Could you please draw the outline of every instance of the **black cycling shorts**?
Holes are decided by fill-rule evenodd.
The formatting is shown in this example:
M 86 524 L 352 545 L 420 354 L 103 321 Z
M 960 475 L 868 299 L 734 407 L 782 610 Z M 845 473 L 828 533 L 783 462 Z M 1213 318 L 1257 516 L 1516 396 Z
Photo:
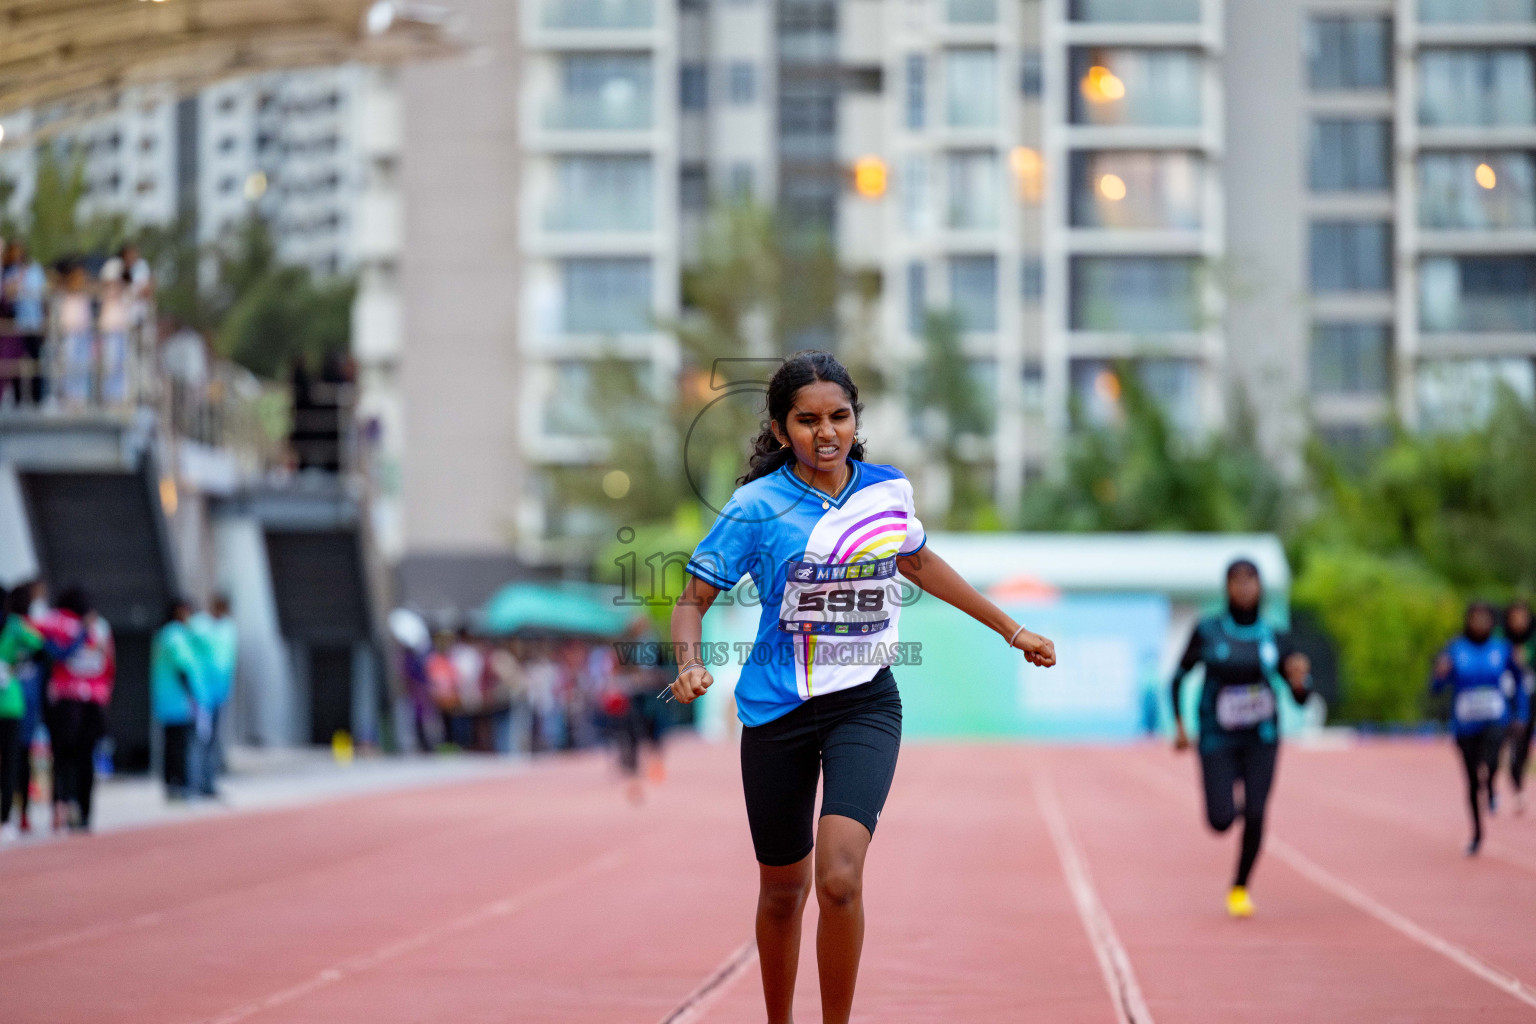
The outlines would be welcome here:
M 890 667 L 883 667 L 868 683 L 812 698 L 776 720 L 742 730 L 741 767 L 750 828 L 758 862 L 770 866 L 786 866 L 802 860 L 813 849 L 813 812 L 819 774 L 823 784 L 821 815 L 841 815 L 857 820 L 873 834 L 891 786 L 900 745 L 903 707 Z

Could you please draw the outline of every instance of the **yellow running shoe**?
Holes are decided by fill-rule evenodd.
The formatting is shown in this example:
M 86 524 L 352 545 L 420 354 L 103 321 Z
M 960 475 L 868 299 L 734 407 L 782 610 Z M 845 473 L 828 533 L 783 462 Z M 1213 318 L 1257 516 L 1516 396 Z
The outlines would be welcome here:
M 1245 887 L 1241 886 L 1234 886 L 1230 891 L 1227 898 L 1227 909 L 1230 916 L 1236 918 L 1246 918 L 1251 917 L 1254 911 L 1253 903 Z

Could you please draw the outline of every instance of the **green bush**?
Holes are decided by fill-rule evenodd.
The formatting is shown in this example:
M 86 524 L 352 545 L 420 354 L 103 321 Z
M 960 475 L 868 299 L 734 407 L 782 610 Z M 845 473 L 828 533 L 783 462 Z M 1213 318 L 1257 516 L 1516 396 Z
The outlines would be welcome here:
M 1426 695 L 1431 662 L 1436 652 L 1461 626 L 1461 601 L 1451 585 L 1412 556 L 1382 556 L 1355 548 L 1343 547 L 1311 551 L 1291 593 L 1293 606 L 1312 612 L 1334 640 L 1338 652 L 1341 681 L 1341 705 L 1331 710 L 1336 721 L 1410 722 L 1422 720 L 1427 712 Z

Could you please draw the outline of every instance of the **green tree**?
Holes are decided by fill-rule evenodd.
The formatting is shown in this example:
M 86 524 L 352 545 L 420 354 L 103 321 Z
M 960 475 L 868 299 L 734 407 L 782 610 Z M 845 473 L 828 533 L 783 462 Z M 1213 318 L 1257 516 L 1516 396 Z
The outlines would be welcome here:
M 1245 403 L 1237 401 L 1230 429 L 1197 439 L 1182 436 L 1131 366 L 1121 364 L 1112 371 L 1120 394 L 1120 421 L 1103 425 L 1084 425 L 1070 437 L 1061 475 L 1027 489 L 1021 520 L 1026 529 L 1074 531 L 1166 531 L 1225 532 L 1273 531 L 1282 527 L 1283 485 L 1258 448 L 1254 420 Z
M 996 508 L 972 461 L 965 458 L 964 445 L 969 440 L 989 435 L 992 430 L 991 414 L 962 350 L 962 322 L 957 312 L 947 310 L 926 312 L 923 328 L 924 359 L 913 371 L 908 381 L 909 407 L 931 451 L 931 457 L 944 463 L 950 480 L 950 499 L 944 525 L 951 529 L 996 529 L 999 525 Z
M 25 235 L 28 246 L 34 258 L 45 265 L 67 256 L 114 251 L 126 241 L 129 233 L 126 216 L 98 214 L 82 219 L 80 215 L 80 204 L 86 192 L 84 160 L 77 156 L 66 162 L 51 147 L 45 146 L 38 149 L 34 189 L 29 208 Z

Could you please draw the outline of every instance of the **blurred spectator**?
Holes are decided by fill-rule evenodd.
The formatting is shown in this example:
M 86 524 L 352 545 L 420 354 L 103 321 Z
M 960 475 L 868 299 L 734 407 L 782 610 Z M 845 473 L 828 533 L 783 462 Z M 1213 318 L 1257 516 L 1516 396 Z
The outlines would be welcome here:
M 196 771 L 190 762 L 195 756 L 193 745 L 204 705 L 202 669 L 194 647 L 189 626 L 191 607 L 185 600 L 177 599 L 171 603 L 164 625 L 154 636 L 151 653 L 151 697 L 154 717 L 163 729 L 163 770 L 168 800 L 185 800 Z
M 41 265 L 31 258 L 25 245 L 19 241 L 12 241 L 6 246 L 0 277 L 0 320 L 10 319 L 10 327 L 2 333 L 15 340 L 14 347 L 7 347 L 0 341 L 0 358 L 10 358 L 13 350 L 22 362 L 0 372 L 0 401 L 10 392 L 17 403 L 40 404 L 44 393 L 44 379 L 41 365 L 46 329 L 46 311 L 47 277 Z
M 24 614 L 13 614 L 11 596 L 0 587 L 0 841 L 12 840 L 19 831 L 10 819 L 20 780 L 22 762 L 31 742 L 22 727 L 26 717 L 27 701 L 21 676 L 22 670 L 44 646 L 43 636 L 28 622 Z
M 532 711 L 528 699 L 528 685 L 520 644 L 504 643 L 494 648 L 489 657 L 490 670 L 493 681 L 492 702 L 496 707 L 493 726 L 496 751 L 502 753 L 527 753 L 531 748 Z
M 57 270 L 63 284 L 57 298 L 57 313 L 61 351 L 58 355 L 61 397 L 67 406 L 84 406 L 91 398 L 95 351 L 94 320 L 85 264 L 76 258 L 59 262 Z
M 424 665 L 428 688 L 432 703 L 437 710 L 441 719 L 440 742 L 455 742 L 455 719 L 458 708 L 459 692 L 456 670 L 449 653 L 452 646 L 452 636 L 445 632 L 440 632 L 434 638 L 434 646 L 426 657 Z
M 85 592 L 74 586 L 60 596 L 56 608 L 37 624 L 41 632 L 63 656 L 55 659 L 48 683 L 46 711 L 53 750 L 54 774 L 54 829 L 67 825 L 74 831 L 89 831 L 95 775 L 94 757 L 97 744 L 106 734 L 106 713 L 115 680 L 115 648 L 110 627 L 93 609 Z
M 220 726 L 222 711 L 232 691 L 238 659 L 238 629 L 231 615 L 228 598 L 221 594 L 214 597 L 209 611 L 196 614 L 189 621 L 190 633 L 201 662 L 209 722 L 205 738 L 198 738 L 198 756 L 190 760 L 199 768 L 199 777 L 190 781 L 202 795 L 217 796 L 217 779 L 222 773 L 224 765 Z
M 100 288 L 97 319 L 97 368 L 99 375 L 99 397 L 104 404 L 121 404 L 127 397 L 128 332 L 131 318 L 131 304 L 125 270 L 121 258 L 113 257 L 105 261 L 100 272 Z
M 155 294 L 155 283 L 152 269 L 148 261 L 143 257 L 134 243 L 130 242 L 122 247 L 118 254 L 118 258 L 122 264 L 129 302 L 130 324 L 135 327 L 148 323 L 152 311 Z
M 23 834 L 31 831 L 29 812 L 34 773 L 34 754 L 41 750 L 46 755 L 46 731 L 42 728 L 45 697 L 43 681 L 52 661 L 73 652 L 56 648 L 44 639 L 44 650 L 36 657 L 22 661 L 13 667 L 24 702 L 24 711 L 18 727 L 19 757 L 16 794 L 19 813 L 18 829 Z M 41 581 L 36 580 L 16 586 L 7 596 L 2 610 L 11 616 L 26 621 L 34 628 L 48 610 L 45 598 L 46 589 Z M 40 781 L 52 789 L 52 779 L 50 774 Z

